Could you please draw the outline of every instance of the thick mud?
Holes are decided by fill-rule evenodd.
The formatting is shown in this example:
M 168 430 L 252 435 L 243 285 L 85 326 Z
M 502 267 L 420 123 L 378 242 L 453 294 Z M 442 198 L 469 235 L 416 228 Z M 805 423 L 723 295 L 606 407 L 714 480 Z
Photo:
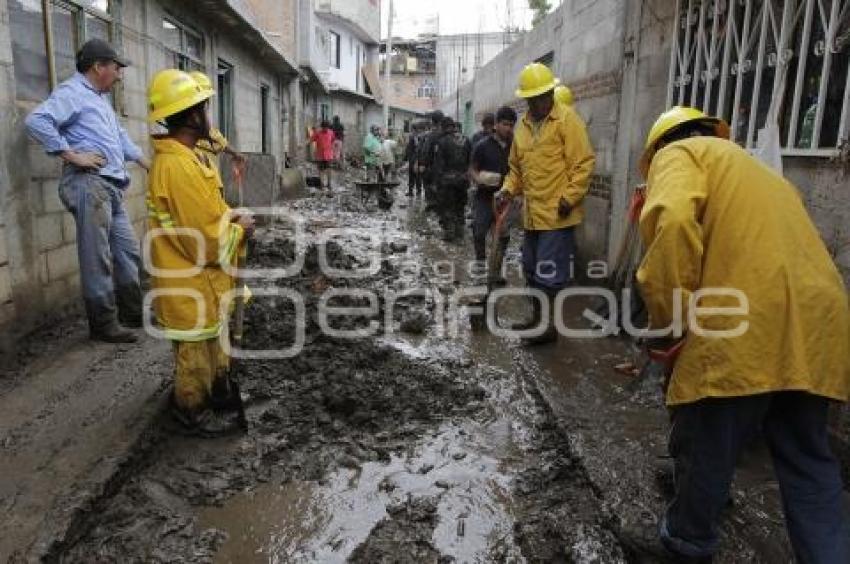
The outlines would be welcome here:
M 290 206 L 306 221 L 304 264 L 296 275 L 252 284 L 258 292 L 246 315 L 246 349 L 283 349 L 303 339 L 303 352 L 288 359 L 238 360 L 242 391 L 249 401 L 249 432 L 213 440 L 181 436 L 167 414 L 162 414 L 144 462 L 114 496 L 100 501 L 80 528 L 85 533 L 59 557 L 66 562 L 441 562 L 528 561 L 621 562 L 625 556 L 613 533 L 617 521 L 607 511 L 532 383 L 511 369 L 511 353 L 503 344 L 435 335 L 431 323 L 435 306 L 432 298 L 405 298 L 385 317 L 386 301 L 381 297 L 375 310 L 339 318 L 330 323 L 337 330 L 392 325 L 396 335 L 347 339 L 331 337 L 322 328 L 317 306 L 332 287 L 399 291 L 425 284 L 449 293 L 457 282 L 403 266 L 403 262 L 422 262 L 421 249 L 399 214 L 378 211 L 349 191 L 330 199 L 304 200 Z M 292 225 L 284 221 L 265 226 L 251 254 L 253 266 L 283 268 L 296 261 L 298 250 Z M 340 270 L 366 266 L 370 232 L 382 234 L 379 266 L 360 278 L 328 276 L 323 261 Z M 299 319 L 298 306 L 284 295 L 266 296 L 261 288 L 291 291 L 303 297 L 304 317 Z M 334 300 L 335 307 L 365 307 L 370 300 L 347 296 Z M 343 228 L 336 240 L 321 243 L 321 230 Z

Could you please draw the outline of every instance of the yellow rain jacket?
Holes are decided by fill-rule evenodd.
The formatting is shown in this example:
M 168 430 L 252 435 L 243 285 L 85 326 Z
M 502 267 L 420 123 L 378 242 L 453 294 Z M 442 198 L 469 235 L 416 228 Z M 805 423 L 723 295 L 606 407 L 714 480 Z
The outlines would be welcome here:
M 222 265 L 233 264 L 245 235 L 242 227 L 226 220 L 229 208 L 222 198 L 214 164 L 176 140 L 155 136 L 152 141 L 155 154 L 149 175 L 147 201 L 150 229 L 162 229 L 151 238 L 150 257 L 153 266 L 163 271 L 152 273 L 152 288 L 176 293 L 157 297 L 153 301 L 155 313 L 168 338 L 180 341 L 197 341 L 217 337 L 225 320 L 220 311 L 221 295 L 233 288 L 234 279 L 222 269 Z M 190 233 L 183 233 L 179 228 L 190 229 Z M 191 272 L 199 264 L 199 272 Z
M 557 103 L 535 133 L 535 125 L 527 114 L 523 116 L 515 130 L 509 157 L 509 172 L 503 188 L 515 196 L 523 195 L 525 200 L 523 208 L 524 228 L 530 230 L 555 230 L 580 224 L 584 216 L 582 202 L 587 192 L 595 163 L 595 156 L 587 134 L 585 125 L 572 108 Z M 572 207 L 571 213 L 565 217 L 558 216 L 558 207 L 561 197 L 565 198 Z
M 694 311 L 699 329 L 713 331 L 747 329 L 739 336 L 698 336 L 691 326 L 675 366 L 667 396 L 668 405 L 689 403 L 708 397 L 734 397 L 786 390 L 803 391 L 845 402 L 850 388 L 850 318 L 847 295 L 841 277 L 794 187 L 732 142 L 712 137 L 698 137 L 676 142 L 661 150 L 653 159 L 649 173 L 647 197 L 640 219 L 640 232 L 647 251 L 636 275 L 654 328 L 668 327 L 673 319 L 673 290 L 681 287 L 684 325 L 688 328 L 688 304 L 692 293 L 700 289 L 733 288 L 747 297 L 749 313 L 742 315 Z M 727 308 L 739 306 L 739 297 L 705 296 L 695 303 L 701 308 Z
M 210 140 L 200 139 L 196 145 L 196 150 L 200 156 L 206 155 L 215 170 L 216 178 L 219 187 L 223 190 L 223 183 L 218 165 L 218 156 L 228 147 L 228 141 L 218 128 L 211 128 L 210 133 Z

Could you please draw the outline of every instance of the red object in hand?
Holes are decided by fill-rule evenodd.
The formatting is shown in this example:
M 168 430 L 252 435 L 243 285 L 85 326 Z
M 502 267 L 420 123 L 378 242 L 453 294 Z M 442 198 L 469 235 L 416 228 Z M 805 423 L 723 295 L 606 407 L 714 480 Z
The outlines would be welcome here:
M 651 360 L 662 363 L 668 366 L 672 367 L 685 344 L 685 339 L 681 339 L 672 346 L 666 349 L 656 349 L 648 348 L 648 354 Z
M 645 193 L 647 185 L 643 184 L 636 187 L 632 195 L 627 214 L 630 222 L 635 223 L 638 221 L 646 198 Z

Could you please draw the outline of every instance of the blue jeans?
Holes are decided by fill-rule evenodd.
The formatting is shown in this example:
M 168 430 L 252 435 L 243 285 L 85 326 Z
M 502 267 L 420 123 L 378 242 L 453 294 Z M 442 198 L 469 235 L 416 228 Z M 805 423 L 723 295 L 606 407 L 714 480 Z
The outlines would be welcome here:
M 115 293 L 116 287 L 138 292 L 139 282 L 140 258 L 139 244 L 134 233 L 123 201 L 125 190 L 94 173 L 84 171 L 65 165 L 59 187 L 59 196 L 65 207 L 75 218 L 82 293 L 91 318 L 93 308 L 104 323 L 116 317 Z
M 675 459 L 676 494 L 661 524 L 661 540 L 670 551 L 692 557 L 711 556 L 717 549 L 719 520 L 727 501 L 736 463 L 742 447 L 755 435 L 761 432 L 771 453 L 781 492 L 788 533 L 798 562 L 832 564 L 849 562 L 848 535 L 841 499 L 843 490 L 839 465 L 828 445 L 827 424 L 829 400 L 802 392 L 779 392 L 745 397 L 707 399 L 675 408 L 670 439 L 670 453 Z
M 556 293 L 565 287 L 573 280 L 574 260 L 576 247 L 574 227 L 545 231 L 538 231 L 526 230 L 522 248 L 522 261 L 525 278 L 528 284 L 550 293 Z

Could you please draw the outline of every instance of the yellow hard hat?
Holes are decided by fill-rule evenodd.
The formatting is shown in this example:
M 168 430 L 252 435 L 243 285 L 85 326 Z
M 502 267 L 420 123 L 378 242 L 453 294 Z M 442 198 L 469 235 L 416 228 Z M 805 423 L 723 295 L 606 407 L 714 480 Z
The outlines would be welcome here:
M 555 78 L 551 70 L 546 66 L 540 63 L 531 63 L 522 70 L 519 77 L 519 88 L 515 91 L 515 95 L 520 98 L 531 98 L 545 93 L 553 89 L 560 83 L 559 79 Z
M 730 138 L 730 127 L 725 121 L 719 118 L 709 116 L 700 110 L 692 107 L 676 106 L 661 114 L 651 128 L 646 140 L 644 150 L 639 163 L 639 168 L 642 175 L 647 177 L 651 161 L 656 151 L 656 145 L 665 135 L 683 124 L 694 122 L 702 122 L 713 125 L 717 136 L 726 139 Z
M 556 102 L 564 105 L 571 106 L 574 104 L 574 99 L 573 95 L 571 91 L 566 85 L 560 85 L 555 88 L 554 95 Z
M 162 120 L 207 100 L 215 94 L 212 90 L 206 91 L 186 72 L 175 69 L 167 69 L 157 73 L 152 80 L 148 89 L 148 107 L 149 111 L 148 120 L 153 122 Z
M 196 81 L 203 91 L 213 92 L 213 87 L 212 83 L 210 79 L 205 73 L 198 71 L 194 71 L 188 74 Z

